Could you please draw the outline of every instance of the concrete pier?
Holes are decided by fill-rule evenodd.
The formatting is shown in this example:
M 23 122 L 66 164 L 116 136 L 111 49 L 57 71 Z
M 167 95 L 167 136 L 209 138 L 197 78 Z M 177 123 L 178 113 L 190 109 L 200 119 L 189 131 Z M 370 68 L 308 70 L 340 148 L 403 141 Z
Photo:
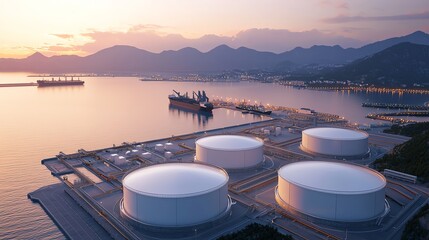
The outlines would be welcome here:
M 112 237 L 81 207 L 64 191 L 66 187 L 64 183 L 60 183 L 52 185 L 46 186 L 28 194 L 28 198 L 34 202 L 40 204 L 45 211 L 68 239 L 112 239 Z

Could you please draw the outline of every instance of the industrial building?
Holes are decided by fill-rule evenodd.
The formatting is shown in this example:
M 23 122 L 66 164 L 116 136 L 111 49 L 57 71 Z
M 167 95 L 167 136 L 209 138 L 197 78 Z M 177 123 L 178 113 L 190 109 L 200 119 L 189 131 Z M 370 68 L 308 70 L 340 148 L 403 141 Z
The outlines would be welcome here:
M 234 135 L 216 135 L 198 139 L 196 142 L 196 156 L 195 161 L 217 166 L 229 170 L 234 170 L 254 168 L 262 164 L 264 158 L 263 155 L 263 142 L 256 138 Z
M 308 216 L 329 221 L 348 222 L 360 222 L 373 220 L 380 216 L 387 211 L 385 201 L 385 192 L 386 180 L 383 175 L 371 169 L 355 165 L 335 162 L 311 161 L 305 161 L 290 164 L 283 166 L 278 172 L 278 184 L 276 192 L 276 201 L 288 211 L 301 213 Z
M 301 149 L 307 152 L 312 153 L 331 156 L 338 157 L 363 157 L 369 152 L 368 143 L 368 135 L 366 132 L 348 129 L 324 127 L 322 128 L 315 128 L 307 129 L 302 132 L 302 136 Z
M 151 226 L 160 227 L 183 227 L 196 225 L 215 220 L 225 215 L 230 210 L 231 202 L 228 196 L 228 184 L 229 176 L 225 171 L 217 167 L 194 163 L 164 163 L 150 166 L 133 171 L 125 176 L 123 180 L 123 199 L 121 207 L 121 214 L 135 222 Z

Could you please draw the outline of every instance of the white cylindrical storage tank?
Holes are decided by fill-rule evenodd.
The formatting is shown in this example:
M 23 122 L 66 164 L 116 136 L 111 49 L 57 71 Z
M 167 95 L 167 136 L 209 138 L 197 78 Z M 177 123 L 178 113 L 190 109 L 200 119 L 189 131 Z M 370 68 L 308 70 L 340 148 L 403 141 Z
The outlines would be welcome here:
M 362 222 L 372 220 L 383 214 L 385 210 L 385 192 L 386 180 L 383 175 L 369 168 L 349 164 L 333 162 L 306 161 L 289 164 L 282 167 L 278 172 L 278 187 L 276 193 L 276 199 L 279 204 L 287 210 L 296 211 L 309 216 L 320 219 L 339 222 Z
M 139 150 L 135 149 L 134 148 L 131 152 L 131 155 L 134 156 L 138 155 L 139 154 Z
M 164 151 L 164 145 L 162 144 L 156 144 L 155 146 L 155 150 L 160 152 Z
M 320 154 L 325 155 L 345 157 L 358 156 L 358 157 L 363 156 L 369 152 L 368 143 L 368 133 L 361 131 L 353 130 L 349 129 L 335 128 L 313 128 L 302 131 L 302 137 L 301 148 L 305 151 L 312 153 Z
M 217 166 L 222 168 L 231 170 L 236 169 L 244 169 L 257 166 L 263 162 L 263 142 L 255 138 L 233 135 L 217 135 L 215 136 L 211 136 L 199 139 L 196 142 L 196 161 Z
M 124 156 L 120 156 L 116 159 L 115 159 L 114 163 L 117 165 L 122 165 L 126 164 L 126 158 Z
M 126 175 L 123 180 L 123 193 L 124 191 L 123 203 L 121 211 L 129 218 L 137 222 L 151 226 L 164 227 L 181 227 L 197 225 L 214 220 L 228 212 L 231 206 L 228 196 L 228 174 L 223 170 L 217 167 L 193 163 L 168 163 L 154 165 L 136 170 Z
M 113 162 L 119 158 L 119 155 L 117 154 L 111 154 L 109 158 L 110 161 Z
M 166 143 L 164 146 L 165 150 L 169 150 L 168 151 L 173 149 L 174 144 L 172 143 Z
M 152 158 L 152 154 L 149 152 L 144 152 L 143 154 L 142 152 L 142 157 L 146 159 L 151 159 Z
M 168 159 L 170 159 L 173 155 L 173 153 L 168 151 L 164 153 L 164 157 Z
M 275 130 L 275 136 L 279 136 L 281 133 L 281 127 L 276 127 Z

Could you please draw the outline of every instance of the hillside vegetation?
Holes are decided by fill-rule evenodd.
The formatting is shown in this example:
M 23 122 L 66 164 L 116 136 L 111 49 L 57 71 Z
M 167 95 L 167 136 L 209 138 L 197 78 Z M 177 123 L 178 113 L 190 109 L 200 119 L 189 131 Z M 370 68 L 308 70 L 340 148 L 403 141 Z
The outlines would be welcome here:
M 405 136 L 412 137 L 419 134 L 423 133 L 425 131 L 429 130 L 429 122 L 425 122 L 421 123 L 411 124 L 404 126 L 398 125 L 394 125 L 389 129 L 384 130 L 385 133 L 396 134 Z
M 274 240 L 292 240 L 293 238 L 289 235 L 283 235 L 278 232 L 275 228 L 268 226 L 255 223 L 252 223 L 244 228 L 243 230 L 226 235 L 219 238 L 217 239 L 220 240 Z
M 356 61 L 344 67 L 327 74 L 326 73 L 325 79 L 341 80 L 348 80 L 386 86 L 399 86 L 404 84 L 408 86 L 413 86 L 413 84 L 425 84 L 429 83 L 429 46 L 410 43 L 400 43 L 375 54 Z
M 411 220 L 407 222 L 406 226 L 401 238 L 403 240 L 422 240 L 429 239 L 429 230 L 425 228 L 424 224 L 425 225 L 427 225 L 427 222 L 429 214 L 429 205 L 426 204 Z
M 419 181 L 425 182 L 429 181 L 429 123 L 417 123 L 412 125 L 408 125 L 403 127 L 393 127 L 388 131 L 402 134 L 413 137 L 408 141 L 395 147 L 392 152 L 375 161 L 374 164 L 377 170 L 391 169 L 415 175 L 419 178 Z

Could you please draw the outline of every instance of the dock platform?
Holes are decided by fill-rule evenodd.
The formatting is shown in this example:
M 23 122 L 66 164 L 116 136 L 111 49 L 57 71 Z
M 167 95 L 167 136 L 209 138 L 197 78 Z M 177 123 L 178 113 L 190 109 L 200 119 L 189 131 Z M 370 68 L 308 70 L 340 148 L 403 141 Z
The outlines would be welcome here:
M 38 86 L 38 84 L 33 82 L 29 82 L 31 83 L 10 83 L 0 84 L 0 88 L 3 87 L 21 87 L 34 86 Z
M 65 192 L 66 187 L 64 183 L 60 183 L 52 185 L 46 186 L 28 194 L 28 198 L 33 202 L 40 204 L 45 211 L 68 239 L 112 239 L 112 238 L 103 227 L 102 227 L 81 207 Z

